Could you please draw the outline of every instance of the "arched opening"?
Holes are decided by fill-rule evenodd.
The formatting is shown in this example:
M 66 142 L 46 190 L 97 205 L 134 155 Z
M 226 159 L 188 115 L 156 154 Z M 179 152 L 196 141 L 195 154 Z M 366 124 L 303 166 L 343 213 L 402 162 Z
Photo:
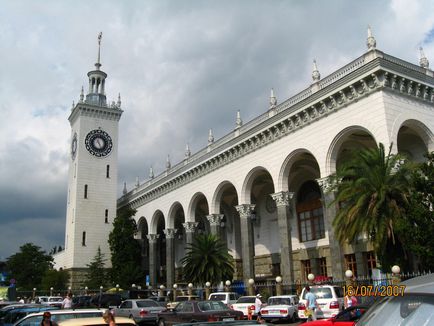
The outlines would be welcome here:
M 141 250 L 141 268 L 143 272 L 144 270 L 144 275 L 148 275 L 149 273 L 149 242 L 147 238 L 147 236 L 149 233 L 148 224 L 145 217 L 142 216 L 139 220 L 138 223 L 138 232 L 137 237 L 140 244 Z
M 426 134 L 420 123 L 415 121 L 406 121 L 400 128 L 398 132 L 397 143 L 398 152 L 405 155 L 409 159 L 416 162 L 422 162 L 425 160 L 424 156 L 428 151 L 428 144 L 425 143 L 424 138 L 429 139 Z

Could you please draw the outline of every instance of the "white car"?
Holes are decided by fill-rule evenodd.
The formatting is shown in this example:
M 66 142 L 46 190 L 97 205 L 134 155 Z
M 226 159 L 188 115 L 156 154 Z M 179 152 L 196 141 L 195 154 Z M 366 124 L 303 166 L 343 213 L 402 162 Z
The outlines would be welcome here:
M 228 306 L 233 310 L 237 310 L 243 312 L 244 316 L 245 317 L 249 316 L 248 315 L 249 306 L 254 315 L 255 307 L 255 302 L 256 296 L 242 296 L 234 303 Z
M 95 317 L 101 316 L 102 317 L 104 310 L 96 309 L 82 309 L 78 310 L 68 309 L 64 309 L 60 310 L 50 310 L 51 316 L 51 320 L 58 323 L 68 319 L 76 318 Z M 27 315 L 14 324 L 14 326 L 40 326 L 44 312 L 38 312 Z
M 298 317 L 298 307 L 299 299 L 297 295 L 282 295 L 278 296 L 273 296 L 269 298 L 267 302 L 267 306 L 260 309 L 261 317 L 267 321 L 270 320 L 288 320 L 291 322 L 295 322 Z
M 234 303 L 238 300 L 240 296 L 238 293 L 232 292 L 214 292 L 216 293 L 211 293 L 208 298 L 208 300 L 215 301 L 221 301 L 227 305 L 229 306 Z
M 344 306 L 343 290 L 342 287 L 329 285 L 315 285 L 310 287 L 310 292 L 316 295 L 318 305 L 320 309 L 316 309 L 316 316 L 318 319 L 335 317 L 339 312 L 343 310 Z M 298 315 L 300 319 L 307 319 L 307 316 L 304 314 L 306 309 L 306 288 L 303 288 L 302 292 L 300 296 L 299 304 L 298 309 Z

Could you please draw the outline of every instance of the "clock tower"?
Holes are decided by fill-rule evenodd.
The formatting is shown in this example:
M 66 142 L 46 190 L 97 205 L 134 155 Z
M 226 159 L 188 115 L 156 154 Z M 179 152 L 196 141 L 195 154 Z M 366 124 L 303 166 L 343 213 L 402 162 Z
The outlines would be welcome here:
M 117 102 L 107 103 L 105 92 L 105 85 L 107 74 L 101 70 L 100 55 L 100 49 L 102 33 L 98 35 L 98 56 L 95 69 L 87 73 L 89 82 L 88 91 L 85 97 L 83 87 L 82 89 L 79 102 L 74 106 L 68 119 L 71 126 L 71 142 L 70 149 L 65 241 L 64 250 L 55 255 L 55 268 L 62 268 L 70 272 L 71 277 L 70 282 L 73 287 L 80 286 L 84 280 L 87 270 L 87 266 L 94 258 L 99 247 L 104 255 L 105 260 L 105 267 L 110 267 L 110 251 L 108 243 L 108 238 L 116 212 L 117 190 L 117 166 L 118 124 L 122 114 L 120 95 Z

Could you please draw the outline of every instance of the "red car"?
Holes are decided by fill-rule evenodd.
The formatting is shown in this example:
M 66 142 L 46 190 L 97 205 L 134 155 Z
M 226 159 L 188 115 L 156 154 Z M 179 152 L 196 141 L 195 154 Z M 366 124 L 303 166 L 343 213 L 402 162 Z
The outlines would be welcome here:
M 243 319 L 243 312 L 232 310 L 221 301 L 184 301 L 177 304 L 175 308 L 158 313 L 157 322 L 157 326 L 168 326 L 179 323 L 205 322 L 222 321 L 231 321 Z
M 328 319 L 324 319 L 315 321 L 310 321 L 302 325 L 306 326 L 332 326 L 330 325 L 339 326 L 353 326 L 369 308 L 369 306 L 361 305 L 350 307 L 337 314 L 336 316 Z

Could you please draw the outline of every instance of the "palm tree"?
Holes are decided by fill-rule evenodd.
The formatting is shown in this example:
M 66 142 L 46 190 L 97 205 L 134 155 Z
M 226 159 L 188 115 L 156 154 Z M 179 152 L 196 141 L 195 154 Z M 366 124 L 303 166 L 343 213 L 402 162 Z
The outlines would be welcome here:
M 228 280 L 232 280 L 234 271 L 233 264 L 233 258 L 228 252 L 226 245 L 215 235 L 208 234 L 200 234 L 193 239 L 193 243 L 187 246 L 186 254 L 181 260 L 181 264 L 183 265 L 184 277 L 187 281 L 197 284 L 204 284 L 209 281 L 212 284 L 217 284 L 221 281 Z
M 333 223 L 336 236 L 341 243 L 355 241 L 359 235 L 369 235 L 374 246 L 376 253 L 381 256 L 389 241 L 395 246 L 396 234 L 394 227 L 398 220 L 405 216 L 405 206 L 408 202 L 409 195 L 411 191 L 410 171 L 411 167 L 410 163 L 406 163 L 400 155 L 391 153 L 391 145 L 386 156 L 384 146 L 381 142 L 378 147 L 353 152 L 349 161 L 337 170 L 335 175 L 331 176 L 331 190 L 336 192 L 335 200 L 331 203 L 339 207 Z

